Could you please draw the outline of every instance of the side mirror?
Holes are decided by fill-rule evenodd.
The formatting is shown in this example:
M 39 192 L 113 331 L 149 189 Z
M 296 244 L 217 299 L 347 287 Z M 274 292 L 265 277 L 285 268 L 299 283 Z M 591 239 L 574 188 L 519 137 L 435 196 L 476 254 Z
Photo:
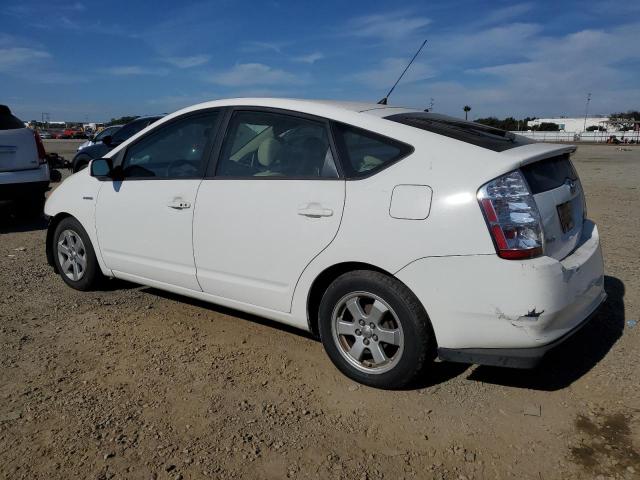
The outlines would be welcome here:
M 107 135 L 102 138 L 102 143 L 103 143 L 108 146 L 110 146 L 113 140 L 111 135 Z
M 91 161 L 90 166 L 90 175 L 99 179 L 104 180 L 111 178 L 113 170 L 112 160 L 107 158 L 99 158 Z

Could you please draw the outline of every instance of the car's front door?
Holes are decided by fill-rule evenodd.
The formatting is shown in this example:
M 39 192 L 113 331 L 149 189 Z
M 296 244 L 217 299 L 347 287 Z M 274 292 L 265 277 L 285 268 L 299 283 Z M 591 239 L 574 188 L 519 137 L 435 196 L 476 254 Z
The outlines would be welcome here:
M 203 176 L 216 129 L 219 113 L 214 110 L 182 117 L 160 126 L 130 145 L 118 158 L 124 177 L 122 181 L 105 182 L 98 194 L 96 212 L 96 223 L 100 249 L 106 265 L 118 277 L 141 281 L 147 279 L 193 290 L 200 290 L 195 273 L 192 240 L 192 221 L 197 191 Z
M 302 272 L 312 259 L 331 243 L 339 228 L 345 197 L 345 185 L 337 171 L 327 122 L 306 117 L 265 111 L 238 109 L 231 115 L 218 158 L 215 175 L 204 180 L 199 190 L 194 220 L 194 251 L 199 282 L 205 292 L 234 301 L 283 312 L 289 312 L 294 288 Z

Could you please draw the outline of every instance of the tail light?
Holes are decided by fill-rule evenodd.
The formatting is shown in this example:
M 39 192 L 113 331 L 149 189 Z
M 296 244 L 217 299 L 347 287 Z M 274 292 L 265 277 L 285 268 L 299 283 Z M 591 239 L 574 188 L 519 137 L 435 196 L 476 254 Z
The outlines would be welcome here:
M 46 154 L 46 152 L 42 140 L 39 135 L 37 131 L 34 130 L 34 135 L 39 159 L 39 163 L 42 164 L 47 163 Z
M 513 171 L 483 185 L 478 192 L 478 200 L 484 215 L 498 255 L 505 259 L 528 259 L 543 255 L 543 231 L 539 213 L 536 203 L 522 174 L 518 171 Z

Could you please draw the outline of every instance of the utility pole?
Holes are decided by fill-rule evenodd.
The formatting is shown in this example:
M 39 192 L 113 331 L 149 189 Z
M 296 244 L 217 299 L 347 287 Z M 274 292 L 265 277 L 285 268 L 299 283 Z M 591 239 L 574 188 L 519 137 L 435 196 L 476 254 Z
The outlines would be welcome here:
M 586 102 L 585 115 L 583 128 L 583 132 L 587 131 L 586 130 L 586 124 L 589 108 L 589 106 L 591 98 L 591 93 L 588 93 Z

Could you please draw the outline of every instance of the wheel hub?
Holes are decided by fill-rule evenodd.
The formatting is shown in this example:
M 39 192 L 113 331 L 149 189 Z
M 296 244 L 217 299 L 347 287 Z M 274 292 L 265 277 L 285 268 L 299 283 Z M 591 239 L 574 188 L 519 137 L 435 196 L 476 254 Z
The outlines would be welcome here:
M 78 281 L 84 276 L 87 266 L 87 252 L 80 236 L 72 230 L 65 230 L 59 235 L 57 243 L 57 251 L 60 268 L 63 274 L 73 281 Z
M 367 339 L 370 339 L 373 335 L 373 331 L 371 327 L 367 325 L 368 326 L 366 326 L 362 328 L 362 336 Z
M 402 355 L 404 347 L 404 337 L 399 318 L 386 301 L 374 294 L 366 292 L 354 292 L 345 296 L 337 302 L 332 315 L 332 330 L 334 340 L 339 349 L 341 355 L 358 370 L 368 373 L 380 374 L 390 370 L 397 364 Z

